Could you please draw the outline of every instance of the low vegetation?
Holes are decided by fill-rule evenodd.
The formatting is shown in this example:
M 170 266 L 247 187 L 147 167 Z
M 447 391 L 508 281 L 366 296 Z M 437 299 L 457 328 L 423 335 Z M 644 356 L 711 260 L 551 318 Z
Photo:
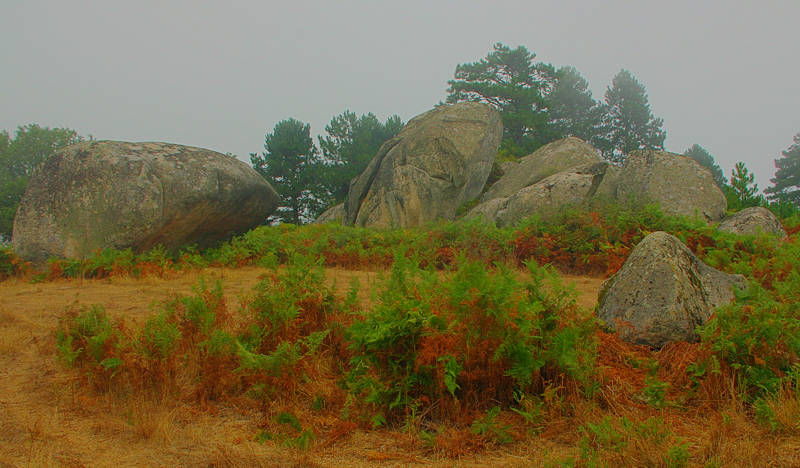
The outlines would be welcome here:
M 575 210 L 550 219 L 534 218 L 515 228 L 501 229 L 476 222 L 441 224 L 422 230 L 372 230 L 329 225 L 261 227 L 211 250 L 188 249 L 174 254 L 158 249 L 137 256 L 129 251 L 103 250 L 86 259 L 51 260 L 46 271 L 38 274 L 7 250 L 0 251 L 0 275 L 38 282 L 69 278 L 168 276 L 209 266 L 263 266 L 263 276 L 238 307 L 228 307 L 221 282 L 199 281 L 193 293 L 161 302 L 147 321 L 135 325 L 109 316 L 101 306 L 75 304 L 62 318 L 55 336 L 59 361 L 76 372 L 85 390 L 123 400 L 146 394 L 157 401 L 179 401 L 202 408 L 214 405 L 257 411 L 263 416 L 253 440 L 302 450 L 333 443 L 357 427 L 367 431 L 382 427 L 411 437 L 432 456 L 457 457 L 537 437 L 558 426 L 571 434 L 572 453 L 549 460 L 565 466 L 645 466 L 726 465 L 732 452 L 690 444 L 680 422 L 696 411 L 722 418 L 742 418 L 775 437 L 800 435 L 800 245 L 797 241 L 800 219 L 786 219 L 789 240 L 724 234 L 698 221 L 670 218 L 651 206 L 634 209 Z M 701 343 L 674 343 L 657 352 L 625 343 L 603 329 L 591 311 L 577 307 L 574 291 L 564 285 L 556 271 L 605 276 L 618 271 L 631 249 L 644 235 L 657 229 L 674 233 L 710 266 L 747 276 L 751 284 L 700 329 Z M 386 271 L 367 301 L 356 282 L 344 294 L 325 281 L 327 267 Z

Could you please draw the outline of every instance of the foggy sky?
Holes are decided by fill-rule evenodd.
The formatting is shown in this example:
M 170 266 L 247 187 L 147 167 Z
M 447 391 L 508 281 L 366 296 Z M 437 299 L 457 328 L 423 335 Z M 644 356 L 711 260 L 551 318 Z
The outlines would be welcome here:
M 736 161 L 745 161 L 763 190 L 774 173 L 774 162 L 800 129 L 800 66 L 796 25 L 800 12 L 799 1 L 500 1 L 254 1 L 250 2 L 174 1 L 58 1 L 2 0 L 0 7 L 0 127 L 12 133 L 18 125 L 33 123 L 53 127 L 68 127 L 95 138 L 134 141 L 166 141 L 233 153 L 247 161 L 249 153 L 263 151 L 263 135 L 288 116 L 311 123 L 313 135 L 322 134 L 331 117 L 349 109 L 359 114 L 373 112 L 382 119 L 396 113 L 406 121 L 444 99 L 456 65 L 485 57 L 494 42 L 526 46 L 540 61 L 575 66 L 590 83 L 595 99 L 602 99 L 606 88 L 620 68 L 628 69 L 646 86 L 653 114 L 664 119 L 667 150 L 681 153 L 695 142 L 711 152 L 728 177 Z

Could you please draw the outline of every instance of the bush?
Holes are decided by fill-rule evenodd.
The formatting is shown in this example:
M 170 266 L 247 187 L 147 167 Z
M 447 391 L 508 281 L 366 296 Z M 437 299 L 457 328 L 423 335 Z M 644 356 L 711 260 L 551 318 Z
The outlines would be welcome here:
M 342 333 L 333 325 L 338 319 L 339 307 L 331 291 L 324 283 L 324 273 L 320 266 L 321 260 L 294 254 L 283 272 L 274 271 L 255 286 L 253 295 L 245 306 L 246 326 L 236 344 L 236 352 L 239 359 L 239 366 L 237 371 L 245 375 L 248 383 L 266 397 L 271 397 L 279 390 L 293 390 L 304 371 L 309 371 L 305 367 L 324 343 L 331 347 L 341 349 L 342 345 L 338 341 Z
M 0 282 L 7 278 L 19 275 L 27 271 L 30 267 L 29 263 L 25 262 L 16 255 L 11 247 L 0 246 Z
M 210 290 L 202 280 L 195 290 L 196 296 L 181 296 L 160 305 L 160 312 L 147 320 L 138 333 L 128 328 L 120 321 L 112 321 L 101 306 L 94 305 L 79 311 L 71 310 L 62 318 L 56 337 L 59 354 L 68 365 L 79 368 L 86 377 L 98 383 L 109 384 L 114 379 L 118 391 L 137 391 L 147 390 L 178 391 L 176 383 L 181 375 L 195 384 L 194 393 L 201 398 L 216 397 L 227 387 L 239 385 L 232 375 L 234 364 L 234 340 L 226 330 L 229 326 L 221 285 L 218 281 Z
M 578 430 L 583 435 L 579 443 L 580 451 L 580 466 L 648 466 L 679 467 L 686 466 L 689 458 L 688 448 L 689 444 L 673 434 L 662 420 L 653 417 L 641 422 L 636 422 L 624 417 L 611 417 L 607 416 L 597 423 L 587 423 Z
M 740 390 L 748 402 L 766 393 L 773 393 L 779 389 L 787 372 L 800 362 L 800 308 L 796 300 L 789 302 L 780 301 L 760 285 L 752 283 L 747 290 L 738 292 L 735 302 L 716 310 L 714 315 L 707 324 L 699 328 L 700 336 L 713 353 L 714 357 L 729 365 L 735 374 Z M 800 288 L 800 281 L 794 280 L 794 287 Z
M 542 392 L 550 380 L 565 378 L 586 389 L 590 386 L 594 360 L 593 319 L 583 315 L 575 305 L 574 298 L 556 280 L 555 275 L 529 262 L 530 279 L 520 283 L 511 269 L 501 266 L 489 272 L 482 263 L 460 259 L 458 271 L 444 279 L 430 271 L 419 270 L 403 253 L 397 253 L 389 278 L 382 287 L 378 304 L 371 314 L 355 322 L 348 331 L 353 357 L 347 383 L 350 390 L 368 405 L 374 423 L 390 422 L 414 408 L 433 417 L 446 418 L 454 415 L 464 407 L 483 409 L 492 401 L 508 406 L 513 405 L 515 393 Z
M 79 309 L 71 308 L 61 320 L 56 335 L 57 348 L 61 357 L 68 366 L 82 368 L 85 376 L 97 386 L 108 385 L 123 367 L 125 348 L 128 344 L 122 332 L 123 327 L 118 323 L 113 323 L 108 317 L 104 309 L 100 306 L 93 305 Z

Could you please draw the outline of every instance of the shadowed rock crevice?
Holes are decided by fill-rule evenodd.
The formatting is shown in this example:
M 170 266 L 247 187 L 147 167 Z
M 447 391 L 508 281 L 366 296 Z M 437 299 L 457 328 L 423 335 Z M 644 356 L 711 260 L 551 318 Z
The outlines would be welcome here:
M 400 141 L 399 137 L 394 137 L 383 144 L 376 155 L 361 174 L 350 182 L 348 197 L 344 204 L 344 218 L 345 224 L 350 225 L 354 224 L 362 203 L 373 183 L 379 169 L 385 157 Z

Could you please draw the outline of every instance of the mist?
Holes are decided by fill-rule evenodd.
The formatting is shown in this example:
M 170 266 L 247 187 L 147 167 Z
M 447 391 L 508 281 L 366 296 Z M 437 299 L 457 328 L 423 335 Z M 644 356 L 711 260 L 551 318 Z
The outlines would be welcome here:
M 407 120 L 442 101 L 457 64 L 482 59 L 498 41 L 513 47 L 523 45 L 538 55 L 535 60 L 576 67 L 590 83 L 595 99 L 600 100 L 616 72 L 627 68 L 646 86 L 653 115 L 664 118 L 667 150 L 681 153 L 696 142 L 709 150 L 728 177 L 736 161 L 744 161 L 755 174 L 760 190 L 770 185 L 776 159 L 800 129 L 796 24 L 800 3 L 787 1 L 757 2 L 563 2 L 553 1 L 485 3 L 407 1 L 400 3 L 360 1 L 328 2 L 235 2 L 228 6 L 213 2 L 70 2 L 5 0 L 0 17 L 2 73 L 0 77 L 0 128 L 10 131 L 29 122 L 52 127 L 68 127 L 99 139 L 172 142 L 234 153 L 246 161 L 249 153 L 262 151 L 264 136 L 278 121 L 291 117 L 311 123 L 313 134 L 322 134 L 331 117 L 349 109 L 359 114 L 373 112 L 382 120 L 395 113 Z

